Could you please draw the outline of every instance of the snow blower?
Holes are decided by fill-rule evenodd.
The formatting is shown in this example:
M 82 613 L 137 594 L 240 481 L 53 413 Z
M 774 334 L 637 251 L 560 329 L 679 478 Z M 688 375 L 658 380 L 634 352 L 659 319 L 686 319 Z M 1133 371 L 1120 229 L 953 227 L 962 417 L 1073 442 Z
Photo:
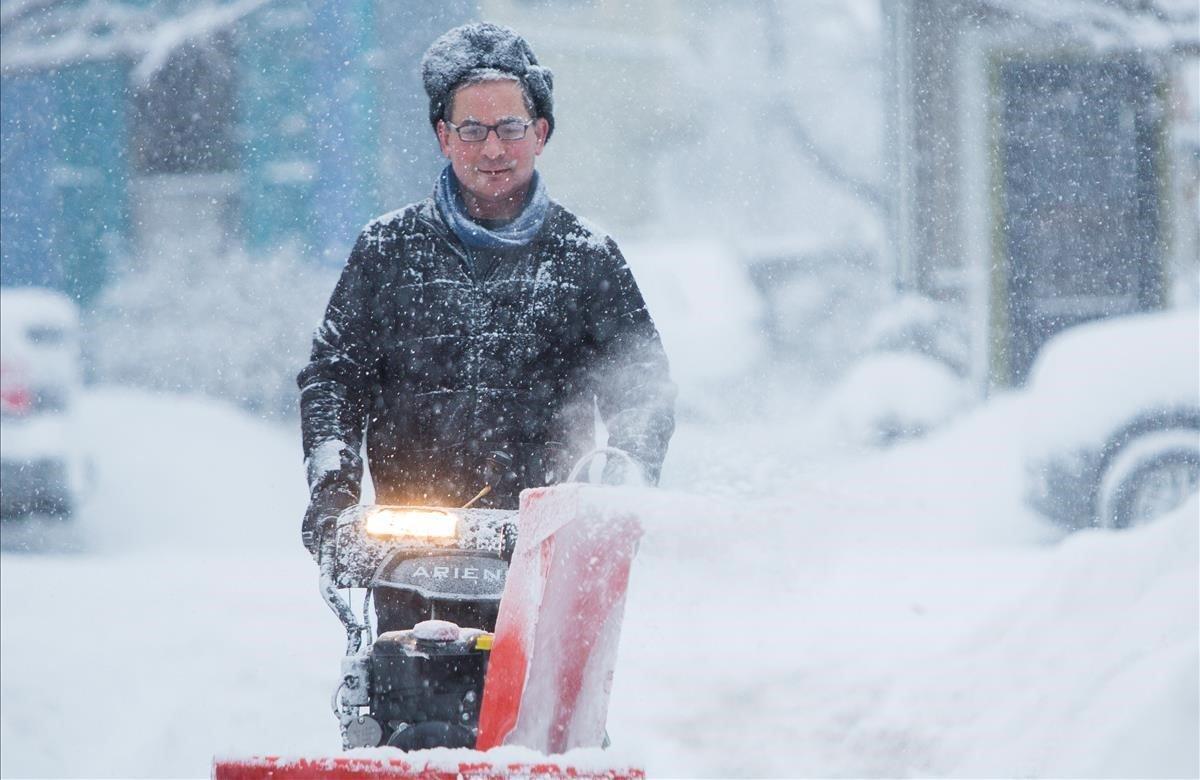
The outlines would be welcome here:
M 341 513 L 333 533 L 326 534 L 320 558 L 320 591 L 345 628 L 348 643 L 332 705 L 347 753 L 337 757 L 263 757 L 215 760 L 213 775 L 221 780 L 328 778 L 606 778 L 644 778 L 643 770 L 607 760 L 605 728 L 609 695 L 630 567 L 642 532 L 636 513 L 614 507 L 609 488 L 572 483 L 524 491 L 518 511 L 424 507 L 358 506 Z M 344 591 L 364 589 L 361 612 L 356 613 Z

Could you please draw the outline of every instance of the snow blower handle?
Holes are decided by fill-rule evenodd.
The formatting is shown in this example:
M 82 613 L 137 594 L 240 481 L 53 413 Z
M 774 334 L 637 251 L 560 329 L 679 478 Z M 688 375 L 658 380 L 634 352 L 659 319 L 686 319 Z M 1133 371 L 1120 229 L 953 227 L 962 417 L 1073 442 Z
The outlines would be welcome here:
M 360 624 L 357 620 L 350 602 L 342 596 L 338 588 L 334 569 L 336 556 L 337 536 L 337 524 L 327 524 L 321 535 L 318 559 L 319 567 L 319 587 L 322 597 L 337 616 L 345 628 L 347 635 L 347 646 L 346 655 L 351 656 L 357 654 L 369 629 L 368 625 Z
M 621 458 L 639 474 L 644 482 L 645 474 L 642 464 L 627 452 L 616 447 L 605 446 L 595 448 L 582 456 L 576 463 L 566 481 L 575 483 L 583 472 L 598 455 L 615 456 Z

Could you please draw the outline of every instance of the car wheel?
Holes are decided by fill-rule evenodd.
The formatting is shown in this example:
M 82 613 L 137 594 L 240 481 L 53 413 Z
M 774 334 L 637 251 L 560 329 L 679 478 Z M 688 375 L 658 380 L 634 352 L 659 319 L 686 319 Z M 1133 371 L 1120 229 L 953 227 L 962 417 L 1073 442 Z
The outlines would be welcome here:
M 1142 525 L 1178 507 L 1193 493 L 1200 489 L 1200 432 L 1189 428 L 1146 433 L 1124 446 L 1110 461 L 1101 480 L 1097 505 L 1096 526 L 1117 529 Z

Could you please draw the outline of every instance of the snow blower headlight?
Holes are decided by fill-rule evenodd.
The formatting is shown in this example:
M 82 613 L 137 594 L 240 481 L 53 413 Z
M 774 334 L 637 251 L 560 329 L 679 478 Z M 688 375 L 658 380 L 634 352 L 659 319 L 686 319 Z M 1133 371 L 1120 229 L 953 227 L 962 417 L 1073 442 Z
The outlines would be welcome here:
M 415 539 L 441 543 L 453 542 L 457 536 L 457 518 L 451 513 L 434 510 L 423 509 L 380 508 L 373 511 L 367 516 L 365 530 L 371 536 L 393 539 Z

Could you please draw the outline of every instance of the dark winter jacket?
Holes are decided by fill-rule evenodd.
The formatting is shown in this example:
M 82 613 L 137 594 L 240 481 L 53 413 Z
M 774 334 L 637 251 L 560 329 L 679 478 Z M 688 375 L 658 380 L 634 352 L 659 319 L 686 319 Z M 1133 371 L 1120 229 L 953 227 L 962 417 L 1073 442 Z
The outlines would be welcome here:
M 674 391 L 660 339 L 637 286 L 616 244 L 553 202 L 539 234 L 526 247 L 496 252 L 468 251 L 446 225 L 431 198 L 371 222 L 358 239 L 314 339 L 311 361 L 299 374 L 304 449 L 313 499 L 332 492 L 357 496 L 362 472 L 360 449 L 364 437 L 377 503 L 460 506 L 501 473 L 495 492 L 480 504 L 514 508 L 519 490 L 561 479 L 575 457 L 593 447 L 596 408 L 609 430 L 609 444 L 627 451 L 642 463 L 650 479 L 656 481 L 673 428 Z

